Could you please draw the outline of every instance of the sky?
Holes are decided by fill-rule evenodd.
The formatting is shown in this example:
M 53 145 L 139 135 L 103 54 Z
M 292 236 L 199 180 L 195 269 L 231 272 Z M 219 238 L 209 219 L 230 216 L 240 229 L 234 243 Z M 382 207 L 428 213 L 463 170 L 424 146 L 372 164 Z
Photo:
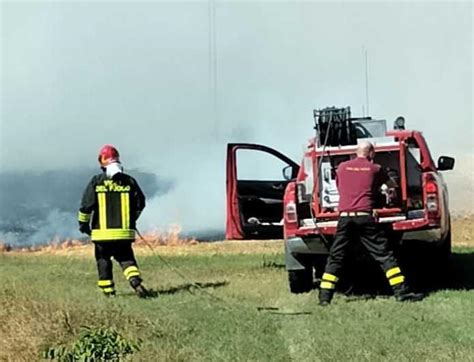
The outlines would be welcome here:
M 368 107 L 371 117 L 386 119 L 389 126 L 397 116 L 403 115 L 409 128 L 422 130 L 436 159 L 441 154 L 472 160 L 474 134 L 472 113 L 473 55 L 472 2 L 319 2 L 215 1 L 215 47 L 210 46 L 210 2 L 94 2 L 62 1 L 5 2 L 1 2 L 0 172 L 62 170 L 94 167 L 101 144 L 111 143 L 119 147 L 125 167 L 139 169 L 176 180 L 175 192 L 154 201 L 145 217 L 147 225 L 177 222 L 191 226 L 203 223 L 202 208 L 209 205 L 208 224 L 223 225 L 225 181 L 225 146 L 227 142 L 251 142 L 270 145 L 298 161 L 305 143 L 313 134 L 312 109 L 328 106 L 351 106 L 353 115 L 361 115 Z M 369 107 L 366 103 L 365 50 L 367 54 Z

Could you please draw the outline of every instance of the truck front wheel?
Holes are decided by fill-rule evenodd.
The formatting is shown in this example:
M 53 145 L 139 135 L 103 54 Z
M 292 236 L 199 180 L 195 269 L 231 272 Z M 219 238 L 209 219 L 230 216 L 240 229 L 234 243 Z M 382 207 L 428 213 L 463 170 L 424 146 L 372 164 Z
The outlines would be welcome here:
M 313 278 L 312 267 L 307 267 L 302 270 L 289 270 L 288 273 L 290 291 L 295 294 L 306 293 L 312 290 L 313 286 Z

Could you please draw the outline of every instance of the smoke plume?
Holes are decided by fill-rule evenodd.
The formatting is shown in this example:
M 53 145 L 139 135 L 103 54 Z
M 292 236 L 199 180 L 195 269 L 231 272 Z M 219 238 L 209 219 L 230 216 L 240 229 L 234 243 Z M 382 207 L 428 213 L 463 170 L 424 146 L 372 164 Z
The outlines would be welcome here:
M 406 118 L 408 128 L 422 130 L 435 157 L 441 154 L 470 158 L 473 153 L 472 92 L 472 4 L 468 2 L 405 3 L 401 2 L 226 2 L 111 2 L 1 2 L 0 187 L 0 238 L 16 244 L 46 242 L 55 237 L 77 237 L 75 215 L 83 188 L 93 172 L 86 171 L 97 161 L 97 152 L 103 144 L 113 144 L 119 149 L 124 166 L 142 185 L 148 197 L 148 205 L 138 224 L 143 231 L 168 228 L 170 224 L 180 224 L 185 234 L 197 235 L 222 234 L 225 223 L 225 155 L 227 142 L 254 142 L 274 147 L 296 161 L 300 161 L 303 145 L 313 134 L 312 109 L 330 106 L 351 106 L 355 116 L 369 112 L 373 118 L 392 120 L 401 115 Z M 472 175 L 459 163 L 448 177 L 453 207 L 466 202 L 466 190 L 472 190 Z M 281 172 L 281 165 L 254 162 L 243 167 L 250 172 Z M 365 48 L 368 55 L 368 85 L 365 76 Z
M 12 245 L 31 245 L 45 243 L 55 240 L 60 240 L 83 237 L 78 231 L 77 215 L 83 190 L 94 173 L 89 169 L 77 171 L 65 169 L 38 173 L 29 171 L 21 172 L 10 172 L 0 174 L 0 189 L 9 191 L 0 193 L 0 240 Z M 154 174 L 132 170 L 133 174 L 139 180 L 145 194 L 150 198 L 154 197 L 172 190 L 173 184 L 171 180 L 161 179 Z

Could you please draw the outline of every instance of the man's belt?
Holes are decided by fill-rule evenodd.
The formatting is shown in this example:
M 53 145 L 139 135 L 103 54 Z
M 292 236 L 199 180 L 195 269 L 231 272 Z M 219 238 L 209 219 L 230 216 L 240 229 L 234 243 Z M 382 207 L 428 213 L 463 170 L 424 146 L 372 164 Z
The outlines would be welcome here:
M 358 211 L 360 212 L 341 212 L 340 215 L 342 217 L 349 217 L 366 216 L 370 216 L 373 214 L 369 212 Z

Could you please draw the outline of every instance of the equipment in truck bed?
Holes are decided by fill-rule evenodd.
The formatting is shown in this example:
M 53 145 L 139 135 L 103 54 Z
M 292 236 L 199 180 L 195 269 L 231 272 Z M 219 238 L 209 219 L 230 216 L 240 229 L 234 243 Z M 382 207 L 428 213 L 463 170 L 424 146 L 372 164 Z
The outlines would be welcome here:
M 350 107 L 343 108 L 327 107 L 322 109 L 313 111 L 315 123 L 315 127 L 318 137 L 317 136 L 318 145 L 334 146 L 353 145 L 357 144 L 356 131 L 351 119 Z

